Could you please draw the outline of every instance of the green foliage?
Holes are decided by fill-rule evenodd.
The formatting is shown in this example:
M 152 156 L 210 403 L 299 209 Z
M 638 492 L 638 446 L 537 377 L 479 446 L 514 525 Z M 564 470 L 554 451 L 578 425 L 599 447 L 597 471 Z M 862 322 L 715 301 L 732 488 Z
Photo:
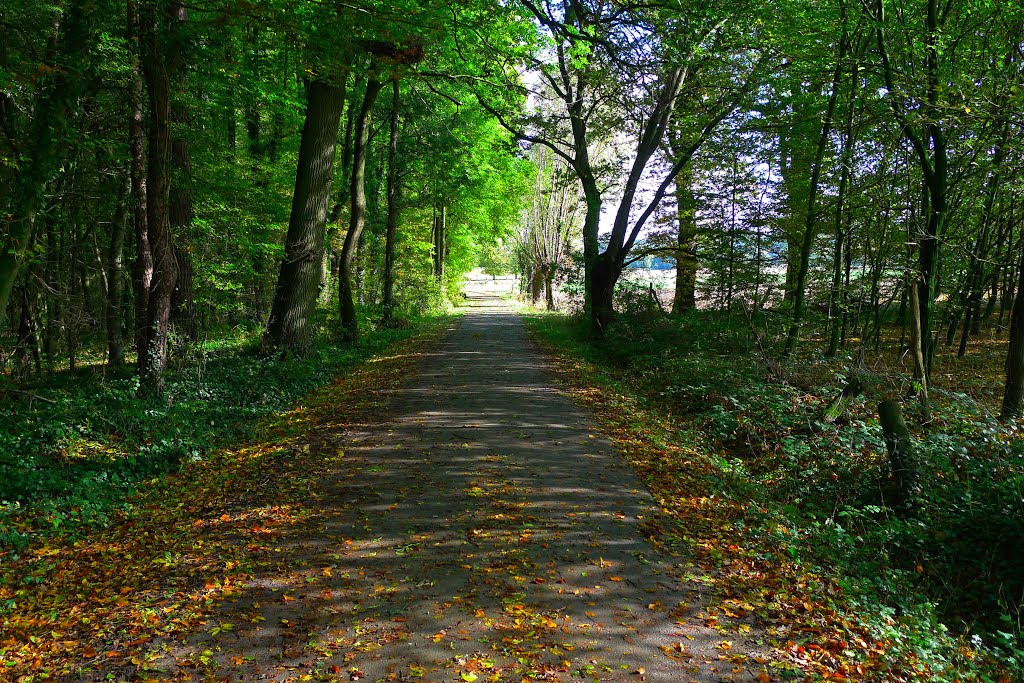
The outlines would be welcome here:
M 637 399 L 640 404 L 672 416 L 680 444 L 705 454 L 720 470 L 714 482 L 720 495 L 765 511 L 750 533 L 772 536 L 774 544 L 791 557 L 837 579 L 847 590 L 847 610 L 882 639 L 890 640 L 939 671 L 950 671 L 950 680 L 978 671 L 958 650 L 967 637 L 1009 667 L 1021 667 L 1020 639 L 1024 580 L 1024 442 L 965 395 L 940 395 L 930 430 L 915 437 L 914 447 L 922 479 L 922 497 L 911 516 L 901 515 L 885 504 L 890 475 L 886 451 L 874 411 L 878 399 L 858 398 L 837 421 L 824 419 L 845 379 L 838 375 L 834 385 L 810 389 L 773 380 L 754 359 L 746 321 L 696 310 L 676 318 L 637 311 L 620 317 L 600 341 L 591 340 L 586 322 L 559 316 L 533 317 L 531 327 L 559 347 L 596 364 L 600 380 Z

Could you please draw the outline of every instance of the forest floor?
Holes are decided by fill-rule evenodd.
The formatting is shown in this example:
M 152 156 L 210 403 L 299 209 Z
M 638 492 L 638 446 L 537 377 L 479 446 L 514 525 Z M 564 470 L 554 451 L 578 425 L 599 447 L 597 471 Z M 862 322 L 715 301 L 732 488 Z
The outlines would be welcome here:
M 789 667 L 773 660 L 752 607 L 735 598 L 728 630 L 706 609 L 716 585 L 715 571 L 659 544 L 663 514 L 638 477 L 584 410 L 558 389 L 509 304 L 491 294 L 469 299 L 465 316 L 437 343 L 422 339 L 343 378 L 286 415 L 266 439 L 197 465 L 146 491 L 137 513 L 84 540 L 29 548 L 0 582 L 0 601 L 6 601 L 0 675 L 17 680 L 244 680 L 491 681 L 552 680 L 651 681 L 769 681 L 792 676 Z

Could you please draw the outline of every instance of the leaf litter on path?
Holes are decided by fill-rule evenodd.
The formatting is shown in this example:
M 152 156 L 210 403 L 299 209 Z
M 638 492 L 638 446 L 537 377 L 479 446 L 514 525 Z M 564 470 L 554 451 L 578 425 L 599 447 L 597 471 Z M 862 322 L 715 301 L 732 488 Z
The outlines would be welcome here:
M 1 598 L 16 602 L 3 616 L 5 673 L 14 680 L 107 680 L 627 681 L 761 681 L 768 668 L 759 625 L 750 618 L 746 631 L 722 633 L 720 606 L 709 610 L 705 568 L 657 534 L 666 522 L 645 487 L 578 406 L 552 387 L 544 361 L 527 341 L 521 324 L 503 302 L 484 298 L 444 340 L 419 339 L 339 380 L 269 426 L 266 438 L 219 455 L 145 491 L 138 511 L 84 542 L 39 548 L 5 572 Z M 731 613 L 748 613 L 742 600 Z

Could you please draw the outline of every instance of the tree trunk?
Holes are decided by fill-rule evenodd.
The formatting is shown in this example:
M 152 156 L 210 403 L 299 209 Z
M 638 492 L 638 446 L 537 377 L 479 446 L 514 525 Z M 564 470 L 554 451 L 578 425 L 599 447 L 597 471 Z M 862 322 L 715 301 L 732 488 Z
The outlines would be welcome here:
M 295 185 L 284 258 L 280 270 L 266 336 L 271 343 L 285 349 L 303 349 L 311 339 L 310 317 L 313 313 L 321 276 L 320 272 L 325 229 L 337 138 L 345 96 L 345 84 L 337 86 L 318 79 L 312 81 L 308 86 L 306 116 L 301 138 Z
M 144 125 L 145 110 L 140 62 L 141 51 L 139 22 L 134 3 L 130 0 L 127 4 L 128 28 L 128 41 L 132 49 L 132 67 L 130 75 L 129 90 L 131 112 L 129 127 L 131 195 L 136 256 L 133 266 L 134 308 L 135 319 L 133 333 L 138 369 L 141 377 L 146 356 L 146 332 L 149 303 L 149 291 L 152 283 L 153 263 L 149 242 L 146 164 L 146 133 Z
M 858 75 L 859 67 L 858 62 L 855 58 L 851 71 L 851 80 L 849 97 L 847 108 L 842 151 L 840 159 L 840 179 L 836 202 L 835 225 L 835 244 L 833 256 L 833 273 L 829 307 L 830 331 L 829 345 L 826 353 L 826 357 L 833 357 L 839 349 L 845 311 L 841 310 L 843 294 L 842 286 L 842 266 L 844 247 L 844 239 L 846 235 L 846 193 L 852 172 L 854 145 L 854 105 L 857 100 L 858 87 L 860 80 Z
M 29 246 L 36 217 L 42 205 L 47 184 L 58 169 L 65 152 L 67 136 L 63 134 L 76 114 L 76 104 L 86 85 L 86 79 L 79 77 L 71 62 L 86 50 L 90 35 L 88 23 L 91 5 L 80 0 L 72 0 L 65 9 L 61 21 L 57 63 L 39 71 L 50 75 L 42 78 L 39 99 L 34 109 L 28 157 L 17 174 L 12 191 L 12 220 L 0 221 L 0 326 L 4 321 L 10 296 L 18 274 L 21 260 Z
M 140 33 L 142 37 L 142 62 L 150 104 L 149 115 L 147 193 L 147 225 L 149 242 L 153 260 L 153 274 L 149 294 L 145 345 L 140 390 L 151 395 L 161 395 L 164 387 L 163 374 L 167 364 L 167 348 L 171 305 L 177 274 L 174 258 L 169 208 L 170 192 L 170 168 L 172 152 L 170 120 L 170 81 L 157 33 L 156 9 L 149 7 L 140 14 Z
M 118 367 L 124 364 L 124 346 L 121 325 L 123 286 L 123 258 L 125 237 L 127 230 L 129 198 L 124 190 L 118 202 L 117 212 L 111 227 L 111 237 L 106 260 L 107 295 L 106 308 L 107 364 L 111 367 Z
M 1020 417 L 1024 408 L 1024 250 L 1018 265 L 1018 278 L 1015 296 L 1011 313 L 1009 329 L 1009 344 L 1006 365 L 1006 380 L 1001 415 L 1004 420 Z
M 676 276 L 672 312 L 677 316 L 696 307 L 695 289 L 698 268 L 697 253 L 697 231 L 695 210 L 696 203 L 692 185 L 692 172 L 688 166 L 676 178 L 677 219 L 678 223 L 676 258 Z
M 821 126 L 817 147 L 811 171 L 807 205 L 806 221 L 804 226 L 803 239 L 794 297 L 793 320 L 788 333 L 783 355 L 788 358 L 796 348 L 805 310 L 806 284 L 809 269 L 810 255 L 817 227 L 817 197 L 824 156 L 838 99 L 841 78 L 848 45 L 848 38 L 846 26 L 847 15 L 845 2 L 840 2 L 843 34 L 840 38 L 838 53 L 827 110 Z
M 387 217 L 385 241 L 385 260 L 383 278 L 383 305 L 385 321 L 391 321 L 393 314 L 393 307 L 395 256 L 397 233 L 399 218 L 399 182 L 397 164 L 398 158 L 400 88 L 400 81 L 395 77 L 393 83 L 389 146 L 387 165 Z
M 442 200 L 437 207 L 434 215 L 433 244 L 433 274 L 436 280 L 443 283 L 446 257 L 446 207 Z
M 614 289 L 621 272 L 606 252 L 598 257 L 593 269 L 592 280 L 592 314 L 597 333 L 602 333 L 614 319 Z
M 922 411 L 922 417 L 925 422 L 929 421 L 928 377 L 925 356 L 925 345 L 922 335 L 921 307 L 919 301 L 920 292 L 915 283 L 911 282 L 907 286 L 910 293 L 910 315 L 911 351 L 914 363 L 914 378 L 919 384 L 917 391 Z
M 889 467 L 895 490 L 890 501 L 885 501 L 895 509 L 904 512 L 911 510 L 915 500 L 919 496 L 918 470 L 914 457 L 910 434 L 903 418 L 900 404 L 894 400 L 886 400 L 881 403 L 878 409 L 880 422 L 889 457 Z
M 172 163 L 177 181 L 171 186 L 169 214 L 172 233 L 176 238 L 173 248 L 178 275 L 172 301 L 171 321 L 185 343 L 195 343 L 198 338 L 195 316 L 194 293 L 194 271 L 190 254 L 184 245 L 194 220 L 190 153 L 188 141 L 179 134 L 172 138 Z M 177 108 L 173 115 L 180 129 L 188 127 L 191 121 L 187 113 Z
M 537 306 L 539 303 L 544 291 L 544 275 L 541 267 L 536 267 L 531 274 L 530 291 L 530 296 L 532 305 Z
M 548 311 L 554 311 L 555 307 L 553 287 L 555 268 L 548 266 L 544 272 L 544 284 L 546 296 L 546 307 Z
M 358 325 L 356 314 L 353 286 L 353 265 L 365 222 L 366 207 L 365 184 L 365 171 L 369 134 L 369 124 L 373 106 L 382 84 L 377 78 L 370 78 L 367 83 L 363 101 L 355 124 L 355 128 L 350 196 L 351 200 L 351 209 L 349 225 L 342 251 L 339 272 L 339 301 L 341 318 L 342 334 L 354 342 L 358 337 Z

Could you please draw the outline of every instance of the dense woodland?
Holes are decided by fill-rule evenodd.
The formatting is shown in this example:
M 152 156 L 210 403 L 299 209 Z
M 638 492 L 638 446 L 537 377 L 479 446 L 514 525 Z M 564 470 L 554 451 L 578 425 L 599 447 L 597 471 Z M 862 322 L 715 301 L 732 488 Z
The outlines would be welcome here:
M 759 483 L 813 548 L 803 560 L 851 577 L 842 587 L 876 606 L 863 618 L 877 629 L 905 628 L 904 646 L 923 652 L 919 674 L 955 680 L 983 660 L 1019 672 L 1024 564 L 1024 449 L 1017 432 L 1024 401 L 1024 7 L 1016 0 L 547 1 L 239 2 L 228 0 L 0 0 L 0 416 L 0 499 L 11 522 L 0 543 L 23 548 L 42 527 L 101 524 L 136 481 L 172 469 L 241 434 L 248 418 L 270 413 L 458 302 L 466 273 L 517 274 L 525 300 L 572 317 L 538 316 L 532 324 L 540 338 L 601 368 L 608 385 L 702 430 L 730 476 Z M 632 268 L 654 256 L 676 266 L 670 291 L 640 281 Z

